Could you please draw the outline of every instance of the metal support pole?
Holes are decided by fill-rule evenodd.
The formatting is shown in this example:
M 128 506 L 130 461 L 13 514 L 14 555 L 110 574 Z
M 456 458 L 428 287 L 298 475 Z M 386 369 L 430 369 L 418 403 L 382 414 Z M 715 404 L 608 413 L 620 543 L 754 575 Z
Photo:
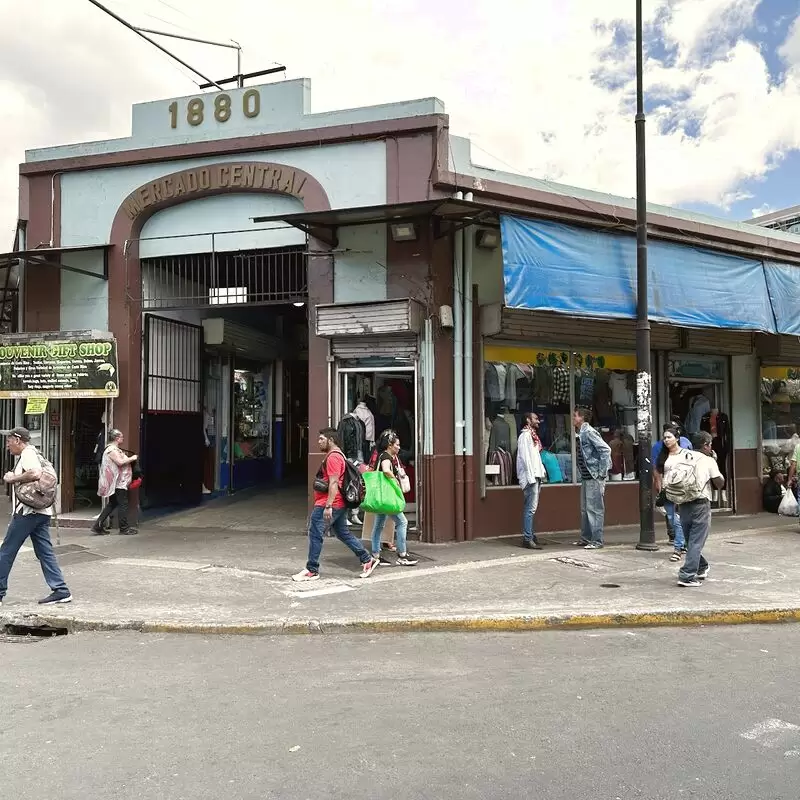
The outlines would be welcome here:
M 636 148 L 637 274 L 637 313 L 636 336 L 637 380 L 637 419 L 639 478 L 640 534 L 637 549 L 651 551 L 658 550 L 655 540 L 651 453 L 652 443 L 652 380 L 650 350 L 650 329 L 648 303 L 647 228 L 645 125 L 643 94 L 643 41 L 642 0 L 636 0 L 636 57 L 637 111 L 635 119 Z

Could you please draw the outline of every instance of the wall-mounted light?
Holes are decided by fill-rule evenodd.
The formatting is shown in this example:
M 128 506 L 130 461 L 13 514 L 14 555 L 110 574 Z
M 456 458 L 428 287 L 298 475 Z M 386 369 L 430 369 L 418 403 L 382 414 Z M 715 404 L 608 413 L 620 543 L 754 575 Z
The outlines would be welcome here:
M 478 248 L 487 249 L 496 249 L 500 243 L 500 236 L 499 231 L 492 229 L 479 229 L 476 233 L 476 237 L 475 241 Z
M 389 227 L 393 241 L 398 242 L 414 241 L 417 237 L 416 229 L 414 224 L 410 222 L 405 223 L 391 223 Z
M 305 302 L 301 301 L 299 302 L 294 302 L 291 304 L 295 307 L 300 308 L 304 306 L 305 304 Z

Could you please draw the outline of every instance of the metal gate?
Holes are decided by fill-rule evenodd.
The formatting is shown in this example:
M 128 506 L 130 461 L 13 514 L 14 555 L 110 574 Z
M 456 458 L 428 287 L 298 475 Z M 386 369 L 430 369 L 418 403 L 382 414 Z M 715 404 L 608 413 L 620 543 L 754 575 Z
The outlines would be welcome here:
M 143 506 L 148 507 L 178 506 L 199 503 L 202 498 L 203 464 L 203 393 L 202 364 L 204 340 L 202 327 L 173 319 L 146 314 L 144 318 L 142 408 L 142 465 L 144 476 Z

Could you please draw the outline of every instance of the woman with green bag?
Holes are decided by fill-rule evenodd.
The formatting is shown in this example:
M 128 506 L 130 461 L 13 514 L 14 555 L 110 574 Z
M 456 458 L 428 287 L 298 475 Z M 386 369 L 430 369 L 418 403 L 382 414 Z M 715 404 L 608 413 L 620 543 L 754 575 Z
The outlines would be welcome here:
M 404 493 L 403 478 L 408 479 L 399 462 L 400 441 L 398 436 L 392 429 L 382 432 L 378 445 L 379 456 L 374 470 L 381 475 L 382 483 L 393 490 L 392 494 L 399 492 L 401 497 Z M 388 516 L 394 520 L 398 558 L 396 562 L 398 566 L 415 566 L 419 561 L 407 552 L 406 538 L 408 523 L 402 508 L 394 513 L 380 513 L 382 509 L 376 506 L 376 514 L 372 534 L 372 548 L 373 558 L 380 559 L 381 535 Z M 387 496 L 380 498 L 391 504 L 392 500 L 386 491 Z M 369 502 L 370 496 L 369 487 L 373 480 L 367 483 L 367 497 Z M 403 509 L 405 504 L 403 498 Z

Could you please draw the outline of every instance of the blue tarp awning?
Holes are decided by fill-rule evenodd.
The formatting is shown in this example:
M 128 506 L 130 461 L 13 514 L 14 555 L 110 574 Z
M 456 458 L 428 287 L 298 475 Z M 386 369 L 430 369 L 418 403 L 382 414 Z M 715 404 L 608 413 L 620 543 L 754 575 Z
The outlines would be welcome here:
M 632 319 L 636 317 L 636 238 L 628 234 L 619 234 L 503 215 L 501 221 L 506 306 L 583 316 Z M 651 320 L 688 327 L 709 327 L 778 333 L 800 333 L 798 314 L 800 295 L 795 271 L 800 268 L 718 253 L 710 250 L 660 241 L 648 242 L 649 310 Z

